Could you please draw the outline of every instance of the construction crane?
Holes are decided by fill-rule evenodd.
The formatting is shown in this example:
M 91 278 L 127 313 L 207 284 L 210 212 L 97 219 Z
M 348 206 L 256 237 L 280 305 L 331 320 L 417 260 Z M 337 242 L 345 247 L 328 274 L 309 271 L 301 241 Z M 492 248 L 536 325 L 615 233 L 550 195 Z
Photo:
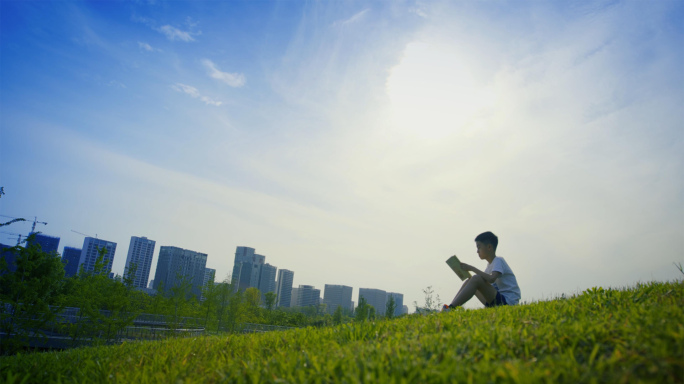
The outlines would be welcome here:
M 42 222 L 37 220 L 37 217 L 34 216 L 33 224 L 32 225 L 32 229 L 30 233 L 35 233 L 36 225 L 39 224 L 47 225 L 49 223 L 45 222 Z M 0 215 L 0 216 L 13 219 L 14 222 L 14 220 L 19 221 L 28 221 L 22 218 L 12 217 L 13 216 Z
M 75 233 L 79 234 L 86 237 L 94 237 L 74 230 L 72 229 L 71 231 Z M 97 234 L 96 233 L 95 238 L 97 238 Z
M 0 232 L 0 233 L 12 236 L 17 236 L 18 238 L 16 246 L 20 245 L 22 236 L 23 237 L 26 238 L 26 236 L 21 234 L 8 232 Z
M 36 224 L 42 224 L 46 225 L 48 224 L 47 222 L 43 222 L 37 221 L 37 217 L 34 216 L 34 219 L 32 227 L 31 233 L 35 233 Z

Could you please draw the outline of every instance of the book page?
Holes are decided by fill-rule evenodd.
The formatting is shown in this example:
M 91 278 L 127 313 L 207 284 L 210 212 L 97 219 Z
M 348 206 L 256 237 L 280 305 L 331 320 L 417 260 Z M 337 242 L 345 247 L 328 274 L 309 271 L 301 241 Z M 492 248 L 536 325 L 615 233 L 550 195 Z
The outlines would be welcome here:
M 461 280 L 465 280 L 471 277 L 471 274 L 468 272 L 463 270 L 460 265 L 461 264 L 458 258 L 454 255 L 447 259 L 446 262 L 449 266 L 457 275 Z

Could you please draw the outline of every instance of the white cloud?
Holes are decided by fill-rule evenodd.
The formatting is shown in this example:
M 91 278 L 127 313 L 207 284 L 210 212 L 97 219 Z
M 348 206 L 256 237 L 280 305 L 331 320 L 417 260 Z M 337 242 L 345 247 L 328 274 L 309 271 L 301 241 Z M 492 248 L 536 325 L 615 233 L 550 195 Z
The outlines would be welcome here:
M 205 104 L 210 105 L 218 106 L 222 105 L 222 101 L 216 101 L 206 96 L 201 95 L 197 88 L 187 85 L 181 83 L 177 83 L 171 87 L 178 92 L 189 94 L 192 98 L 197 98 L 204 102 Z
M 244 74 L 240 73 L 229 73 L 220 71 L 211 60 L 205 59 L 202 61 L 203 65 L 209 69 L 209 75 L 213 78 L 221 81 L 232 87 L 241 87 L 245 84 L 246 80 Z
M 168 40 L 174 41 L 179 40 L 187 42 L 196 41 L 192 36 L 201 34 L 201 32 L 197 32 L 195 33 L 187 31 L 183 31 L 179 29 L 169 25 L 165 25 L 156 29 L 158 31 L 166 36 Z
M 122 88 L 124 89 L 127 88 L 126 85 L 116 80 L 111 80 L 107 85 L 111 87 Z
M 152 47 L 152 46 L 147 43 L 138 41 L 138 45 L 140 49 L 150 52 L 162 52 L 162 50 L 157 48 Z
M 426 10 L 426 7 L 422 4 L 418 3 L 417 6 L 409 9 L 409 12 L 417 15 L 425 19 L 429 18 Z
M 355 14 L 351 17 L 350 18 L 333 23 L 333 26 L 344 26 L 356 23 L 362 20 L 365 16 L 365 15 L 371 10 L 367 8 Z

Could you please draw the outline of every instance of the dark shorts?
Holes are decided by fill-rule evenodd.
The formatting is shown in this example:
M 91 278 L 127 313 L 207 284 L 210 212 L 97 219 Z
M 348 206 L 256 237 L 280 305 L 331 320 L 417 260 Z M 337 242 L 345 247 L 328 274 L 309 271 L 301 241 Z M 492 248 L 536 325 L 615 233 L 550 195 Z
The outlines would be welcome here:
M 500 294 L 500 293 L 497 288 L 496 298 L 492 302 L 484 304 L 486 305 L 484 306 L 488 308 L 493 307 L 505 305 L 508 305 L 504 296 Z

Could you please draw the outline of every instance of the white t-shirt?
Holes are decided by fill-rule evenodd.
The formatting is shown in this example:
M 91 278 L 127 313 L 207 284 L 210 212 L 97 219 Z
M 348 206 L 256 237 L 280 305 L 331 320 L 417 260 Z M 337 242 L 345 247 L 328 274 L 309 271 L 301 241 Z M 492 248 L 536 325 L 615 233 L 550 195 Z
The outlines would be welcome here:
M 491 274 L 494 272 L 500 272 L 501 276 L 492 284 L 504 297 L 508 305 L 516 305 L 519 301 L 521 297 L 520 289 L 515 276 L 513 272 L 506 262 L 502 257 L 496 256 L 486 268 L 485 273 Z

